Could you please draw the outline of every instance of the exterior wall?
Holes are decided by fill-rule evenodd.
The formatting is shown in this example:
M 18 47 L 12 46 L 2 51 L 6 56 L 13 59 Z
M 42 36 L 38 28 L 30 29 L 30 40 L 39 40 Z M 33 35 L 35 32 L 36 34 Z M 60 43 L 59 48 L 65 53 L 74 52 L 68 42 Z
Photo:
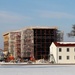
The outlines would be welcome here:
M 24 58 L 28 58 L 32 56 L 33 58 L 34 56 L 34 39 L 33 30 L 31 29 L 25 29 L 24 31 L 23 29 L 21 36 L 22 36 L 21 39 L 21 57 Z
M 52 43 L 50 47 L 50 63 L 52 61 L 56 63 L 57 63 L 57 48 L 53 42 Z M 52 58 L 51 56 L 52 54 Z
M 9 34 L 9 51 L 13 56 L 14 51 L 15 39 L 14 34 L 15 33 L 11 32 Z
M 21 49 L 20 43 L 21 45 L 20 39 L 22 39 L 17 37 L 21 37 L 21 36 L 20 32 L 9 32 L 9 33 L 4 35 L 4 50 L 7 51 L 12 54 L 15 58 L 19 56 L 21 56 L 21 52 L 19 51 L 21 51 L 20 47 Z
M 14 50 L 14 54 L 15 58 L 20 58 L 21 56 L 21 32 L 16 32 L 15 35 L 15 41 Z
M 9 47 L 9 33 L 4 35 L 3 34 L 4 40 L 4 51 L 8 51 Z
M 58 59 L 58 62 L 56 63 L 75 63 L 75 50 L 74 49 L 75 47 L 62 47 L 58 47 L 57 53 L 58 51 L 58 57 L 57 55 Z M 59 56 L 62 56 L 62 59 L 60 60 L 59 61 Z M 70 56 L 70 59 L 68 60 L 67 61 L 67 56 Z M 63 51 L 59 52 L 59 48 L 63 49 L 61 50 Z M 67 48 L 69 48 L 70 51 L 68 52 L 67 53 Z
M 14 52 L 15 54 L 15 32 L 10 32 L 9 41 L 9 51 L 15 58 Z
M 9 45 L 9 51 L 15 58 L 20 57 L 21 57 L 21 32 L 10 32 L 10 36 Z
M 21 58 L 25 57 L 24 56 L 24 48 L 23 50 L 24 46 L 24 35 L 23 37 L 24 33 L 23 34 L 24 31 L 22 29 L 21 34 Z

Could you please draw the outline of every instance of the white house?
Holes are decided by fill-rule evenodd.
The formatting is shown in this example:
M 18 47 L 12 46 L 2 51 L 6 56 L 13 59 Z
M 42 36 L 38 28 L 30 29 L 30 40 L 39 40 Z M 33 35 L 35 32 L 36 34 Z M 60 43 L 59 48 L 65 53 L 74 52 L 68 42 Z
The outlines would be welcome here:
M 51 46 L 50 47 L 50 62 L 52 62 L 60 64 L 71 64 L 75 63 L 75 42 L 52 42 Z

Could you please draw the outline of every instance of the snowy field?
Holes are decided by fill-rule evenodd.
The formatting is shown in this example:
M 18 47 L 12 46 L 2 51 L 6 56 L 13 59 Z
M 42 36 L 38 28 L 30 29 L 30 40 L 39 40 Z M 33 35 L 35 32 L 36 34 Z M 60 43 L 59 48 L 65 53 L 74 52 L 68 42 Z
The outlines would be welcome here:
M 75 65 L 24 65 L 26 66 L 22 65 L 15 65 L 17 66 L 13 65 L 15 66 L 10 65 L 12 66 L 8 65 L 9 66 L 5 65 L 6 66 L 3 65 L 1 66 L 0 67 L 0 75 L 75 75 Z

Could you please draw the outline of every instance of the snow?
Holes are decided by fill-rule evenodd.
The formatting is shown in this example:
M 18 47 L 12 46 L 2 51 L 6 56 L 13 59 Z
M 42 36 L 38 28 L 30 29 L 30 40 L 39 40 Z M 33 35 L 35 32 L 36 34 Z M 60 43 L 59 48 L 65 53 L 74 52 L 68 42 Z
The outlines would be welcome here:
M 75 75 L 75 65 L 3 65 L 1 66 L 0 67 L 0 75 Z

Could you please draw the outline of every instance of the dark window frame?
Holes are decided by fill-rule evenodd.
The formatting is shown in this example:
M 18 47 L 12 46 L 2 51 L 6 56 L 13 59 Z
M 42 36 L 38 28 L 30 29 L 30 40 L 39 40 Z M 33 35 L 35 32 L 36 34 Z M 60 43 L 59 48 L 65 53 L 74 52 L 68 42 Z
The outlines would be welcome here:
M 68 61 L 70 58 L 70 56 L 65 57 L 67 58 Z
M 59 52 L 62 52 L 62 48 L 59 48 Z
M 69 50 L 71 49 L 67 48 L 67 52 L 71 51 Z
M 59 56 L 59 60 L 62 60 L 62 56 Z
M 75 53 L 75 49 L 74 47 L 74 51 Z
M 75 61 L 75 57 L 74 55 L 74 59 Z

